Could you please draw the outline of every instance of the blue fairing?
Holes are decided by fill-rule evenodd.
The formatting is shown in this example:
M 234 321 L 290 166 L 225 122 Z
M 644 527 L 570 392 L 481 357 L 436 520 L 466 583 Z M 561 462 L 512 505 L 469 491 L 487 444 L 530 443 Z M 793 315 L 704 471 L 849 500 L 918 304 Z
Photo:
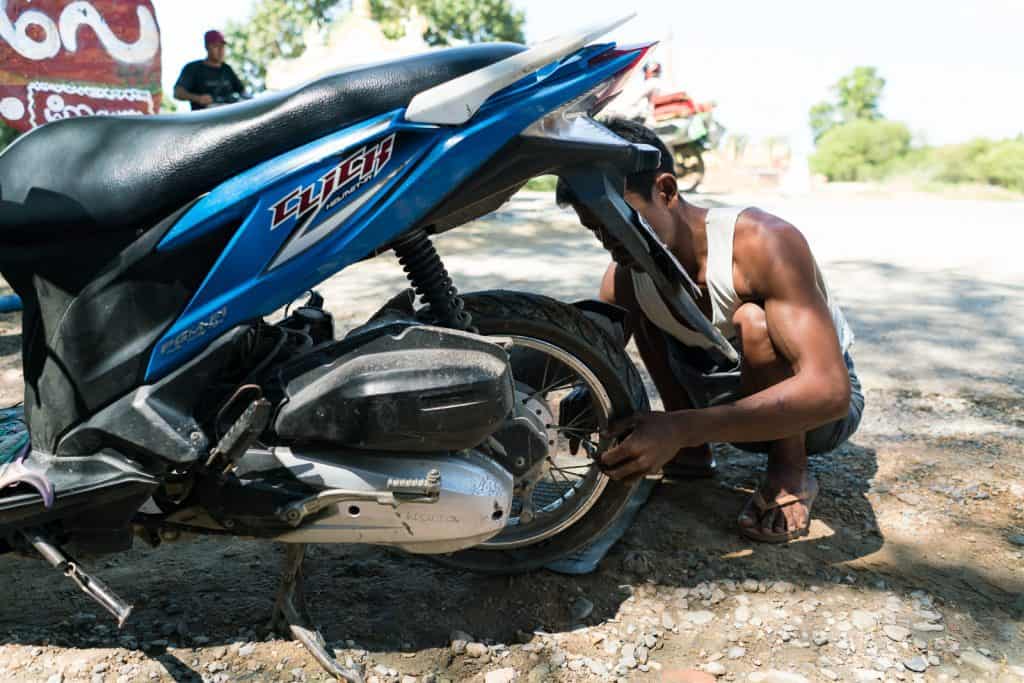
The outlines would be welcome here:
M 411 228 L 525 128 L 549 112 L 614 76 L 637 58 L 633 53 L 619 54 L 595 64 L 591 59 L 613 48 L 614 44 L 589 47 L 528 77 L 491 97 L 467 125 L 451 127 L 407 123 L 402 109 L 353 126 L 268 161 L 224 183 L 194 204 L 160 243 L 158 250 L 187 249 L 198 237 L 233 224 L 237 226 L 230 241 L 185 310 L 156 345 L 147 370 L 147 382 L 158 379 L 196 355 L 216 337 L 237 324 L 269 314 Z

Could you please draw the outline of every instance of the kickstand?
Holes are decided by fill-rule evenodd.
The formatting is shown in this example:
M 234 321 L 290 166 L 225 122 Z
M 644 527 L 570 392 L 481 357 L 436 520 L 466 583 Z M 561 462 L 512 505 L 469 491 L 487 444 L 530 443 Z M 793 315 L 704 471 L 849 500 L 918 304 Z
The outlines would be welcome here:
M 303 586 L 302 564 L 305 558 L 305 544 L 286 544 L 286 553 L 282 581 L 276 600 L 271 625 L 271 630 L 287 631 L 307 649 L 324 669 L 337 679 L 353 683 L 363 683 L 362 675 L 358 672 L 341 666 L 328 651 L 326 641 L 318 630 L 313 626 L 307 610 Z

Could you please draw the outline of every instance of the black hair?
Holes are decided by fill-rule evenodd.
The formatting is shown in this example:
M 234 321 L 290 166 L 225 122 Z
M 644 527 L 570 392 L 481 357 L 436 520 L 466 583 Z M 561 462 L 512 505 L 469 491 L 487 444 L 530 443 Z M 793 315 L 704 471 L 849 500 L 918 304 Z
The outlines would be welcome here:
M 647 197 L 652 196 L 657 176 L 663 173 L 676 174 L 672 153 L 654 131 L 640 123 L 622 118 L 612 118 L 602 124 L 616 135 L 631 143 L 648 145 L 657 149 L 661 155 L 658 167 L 654 170 L 631 174 L 626 177 L 626 190 Z M 560 179 L 556 189 L 556 199 L 561 206 L 571 203 L 571 191 Z
M 648 145 L 658 149 L 661 155 L 659 166 L 654 170 L 632 174 L 626 177 L 626 189 L 646 197 L 652 194 L 656 178 L 663 173 L 675 174 L 673 155 L 665 144 L 654 131 L 640 123 L 622 118 L 614 118 L 604 123 L 609 130 L 630 143 Z

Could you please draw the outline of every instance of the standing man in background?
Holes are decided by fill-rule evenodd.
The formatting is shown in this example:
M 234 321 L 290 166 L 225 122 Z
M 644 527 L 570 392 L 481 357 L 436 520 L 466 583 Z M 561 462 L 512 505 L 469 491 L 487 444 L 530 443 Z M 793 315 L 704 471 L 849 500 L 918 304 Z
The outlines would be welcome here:
M 243 97 L 245 89 L 242 83 L 230 66 L 225 63 L 226 42 L 222 33 L 215 30 L 205 32 L 204 41 L 208 56 L 204 59 L 188 63 L 183 69 L 175 85 L 174 92 L 175 98 L 190 102 L 193 111 L 204 109 L 216 103 L 228 103 Z

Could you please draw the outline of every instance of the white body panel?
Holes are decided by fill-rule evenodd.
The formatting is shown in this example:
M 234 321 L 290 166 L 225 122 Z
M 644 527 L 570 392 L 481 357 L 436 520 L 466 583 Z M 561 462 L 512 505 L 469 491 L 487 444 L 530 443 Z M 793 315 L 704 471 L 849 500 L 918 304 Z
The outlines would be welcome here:
M 613 21 L 606 21 L 578 31 L 546 40 L 522 52 L 478 70 L 451 80 L 424 91 L 415 96 L 409 104 L 405 117 L 408 121 L 444 125 L 461 125 L 470 120 L 488 98 L 503 89 L 550 63 L 574 53 L 594 40 L 633 18 L 635 12 Z

